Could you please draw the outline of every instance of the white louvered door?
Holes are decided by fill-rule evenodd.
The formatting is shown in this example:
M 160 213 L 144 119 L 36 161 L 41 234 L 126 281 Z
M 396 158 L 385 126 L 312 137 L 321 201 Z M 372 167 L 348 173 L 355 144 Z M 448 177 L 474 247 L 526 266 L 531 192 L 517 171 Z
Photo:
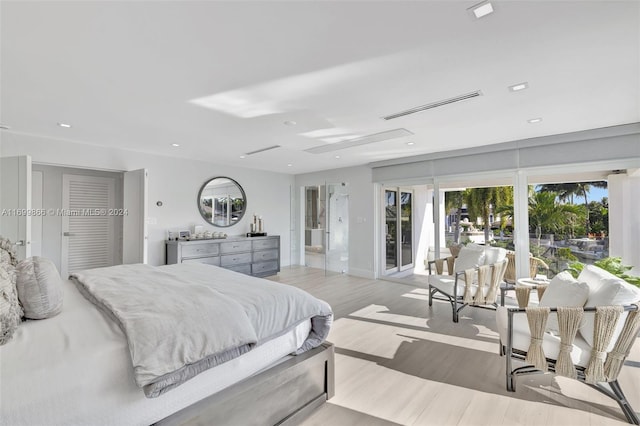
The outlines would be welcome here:
M 62 275 L 65 279 L 69 273 L 85 269 L 110 266 L 114 265 L 114 248 L 115 242 L 114 227 L 114 214 L 118 214 L 115 208 L 115 178 L 63 174 L 63 206 L 61 211 L 63 232 L 61 256 L 61 269 Z

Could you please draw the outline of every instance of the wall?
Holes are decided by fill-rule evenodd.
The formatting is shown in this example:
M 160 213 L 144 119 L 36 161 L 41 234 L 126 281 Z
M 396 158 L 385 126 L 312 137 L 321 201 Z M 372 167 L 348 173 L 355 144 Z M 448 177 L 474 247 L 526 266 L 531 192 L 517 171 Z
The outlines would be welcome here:
M 629 275 L 640 276 L 640 230 L 640 169 L 635 169 L 623 174 L 610 175 L 608 178 L 609 212 L 610 257 L 621 257 L 623 264 L 633 266 Z
M 375 253 L 375 222 L 374 218 L 375 206 L 375 191 L 371 179 L 371 169 L 367 167 L 356 167 L 336 169 L 320 172 L 299 175 L 295 176 L 295 193 L 298 198 L 302 192 L 301 188 L 306 186 L 345 182 L 348 186 L 349 200 L 349 274 L 370 278 L 374 277 L 375 266 L 377 261 Z M 296 199 L 296 226 L 299 231 L 301 223 L 304 227 L 304 220 L 300 219 L 301 203 Z M 301 232 L 296 232 L 297 237 Z
M 31 155 L 33 163 L 116 171 L 127 171 L 146 168 L 149 176 L 148 193 L 149 264 L 160 265 L 165 263 L 165 242 L 167 229 L 190 229 L 194 225 L 205 225 L 205 230 L 223 232 L 231 235 L 240 235 L 248 232 L 250 218 L 254 213 L 263 216 L 267 233 L 281 236 L 281 266 L 289 266 L 290 220 L 290 188 L 294 180 L 290 175 L 234 167 L 184 159 L 164 157 L 146 153 L 95 146 L 14 133 L 3 130 L 0 156 Z M 197 209 L 196 198 L 201 185 L 213 176 L 229 176 L 242 185 L 247 196 L 247 213 L 238 224 L 227 228 L 216 228 L 206 223 L 201 217 Z M 163 202 L 162 208 L 156 205 L 157 200 Z

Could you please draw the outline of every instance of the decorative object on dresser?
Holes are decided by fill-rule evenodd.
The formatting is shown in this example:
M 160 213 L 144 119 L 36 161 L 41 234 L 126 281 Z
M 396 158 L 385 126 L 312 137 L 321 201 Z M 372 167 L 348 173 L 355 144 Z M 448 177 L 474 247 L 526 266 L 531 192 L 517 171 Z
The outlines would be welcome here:
M 280 236 L 265 236 L 263 237 L 229 237 L 223 241 L 217 240 L 166 241 L 167 264 L 194 262 L 211 264 L 249 275 L 263 277 L 277 274 L 280 270 Z
M 250 232 L 246 234 L 247 237 L 268 236 L 264 229 L 264 224 L 263 220 L 261 216 L 259 218 L 255 213 L 253 216 L 253 220 L 250 224 Z
M 222 227 L 228 227 L 237 224 L 245 213 L 247 202 L 245 193 L 242 187 L 233 179 L 226 177 L 215 177 L 205 182 L 202 186 L 197 197 L 197 203 L 199 211 L 203 218 L 209 223 L 215 226 Z

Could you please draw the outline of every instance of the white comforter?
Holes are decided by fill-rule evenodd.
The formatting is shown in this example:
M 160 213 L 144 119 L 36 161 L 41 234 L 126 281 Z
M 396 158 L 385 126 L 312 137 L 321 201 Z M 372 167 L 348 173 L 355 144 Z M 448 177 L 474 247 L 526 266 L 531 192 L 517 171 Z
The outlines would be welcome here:
M 127 337 L 137 383 L 149 397 L 155 397 L 176 387 L 205 370 L 228 361 L 249 351 L 256 345 L 289 331 L 303 321 L 312 320 L 312 332 L 299 352 L 318 346 L 327 337 L 332 320 L 332 312 L 328 304 L 297 288 L 248 276 L 206 264 L 190 263 L 156 267 L 144 264 L 124 265 L 82 271 L 72 274 L 71 278 L 77 282 L 80 290 L 89 300 L 114 318 Z
M 168 393 L 152 399 L 147 398 L 136 384 L 126 339 L 117 325 L 82 296 L 71 281 L 64 283 L 64 305 L 62 313 L 55 317 L 44 320 L 27 321 L 21 324 L 11 341 L 0 347 L 0 426 L 111 425 L 149 425 L 265 368 L 299 348 L 310 333 L 310 322 L 302 322 L 295 330 L 267 342 L 241 356 L 210 370 L 204 372 Z

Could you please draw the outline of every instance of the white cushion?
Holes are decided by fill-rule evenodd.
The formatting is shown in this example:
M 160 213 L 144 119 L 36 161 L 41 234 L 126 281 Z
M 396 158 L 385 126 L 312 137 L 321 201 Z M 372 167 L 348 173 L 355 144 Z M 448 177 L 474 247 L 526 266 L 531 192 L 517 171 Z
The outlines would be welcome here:
M 603 270 L 599 274 L 604 277 L 606 273 L 610 278 L 601 278 L 600 284 L 595 291 L 591 291 L 585 307 L 607 306 L 614 305 L 628 305 L 640 301 L 640 289 L 613 275 Z M 580 332 L 589 345 L 593 345 L 594 340 L 595 320 L 595 312 L 585 312 L 585 314 Z M 606 350 L 611 352 L 615 343 L 623 328 L 628 312 L 623 312 L 617 324 L 611 341 Z M 592 275 L 594 271 L 590 270 L 587 275 Z M 593 268 L 597 268 L 591 265 L 587 265 Z
M 540 301 L 539 306 L 554 307 L 583 307 L 587 301 L 589 294 L 589 286 L 584 282 L 580 282 L 574 278 L 569 272 L 561 272 L 554 277 L 549 284 Z M 557 313 L 551 311 L 547 323 L 547 329 L 559 334 L 559 329 L 557 317 Z
M 479 266 L 484 264 L 485 252 L 485 247 L 470 243 L 465 246 L 461 249 L 459 254 L 455 261 L 454 266 L 454 272 L 460 272 L 464 271 L 468 269 L 473 269 Z
M 487 246 L 485 248 L 485 255 L 484 264 L 489 265 L 497 263 L 503 261 L 505 258 L 506 260 L 507 250 L 503 248 Z
M 35 319 L 42 319 L 49 318 L 56 315 L 61 312 L 63 295 L 62 291 L 63 283 L 56 267 L 51 260 L 36 256 L 19 262 L 16 268 L 17 276 L 17 280 L 16 285 L 19 299 L 24 309 L 24 314 L 26 318 Z
M 448 275 L 430 275 L 428 279 L 431 286 L 436 288 L 442 292 L 453 297 L 454 293 L 455 277 Z M 458 283 L 456 296 L 461 298 L 464 294 L 465 290 L 465 282 L 459 278 Z M 475 296 L 478 287 L 475 283 L 471 287 L 471 295 Z
M 530 345 L 531 337 L 526 314 L 524 312 L 514 314 L 512 348 L 527 352 Z M 574 364 L 583 367 L 587 367 L 591 354 L 591 346 L 578 334 L 575 339 L 571 353 L 571 357 Z M 560 350 L 561 342 L 559 334 L 548 331 L 543 334 L 543 350 L 547 358 L 557 360 Z M 496 312 L 496 318 L 497 326 L 500 337 L 501 344 L 506 345 L 508 338 L 508 314 L 507 307 L 499 306 Z

